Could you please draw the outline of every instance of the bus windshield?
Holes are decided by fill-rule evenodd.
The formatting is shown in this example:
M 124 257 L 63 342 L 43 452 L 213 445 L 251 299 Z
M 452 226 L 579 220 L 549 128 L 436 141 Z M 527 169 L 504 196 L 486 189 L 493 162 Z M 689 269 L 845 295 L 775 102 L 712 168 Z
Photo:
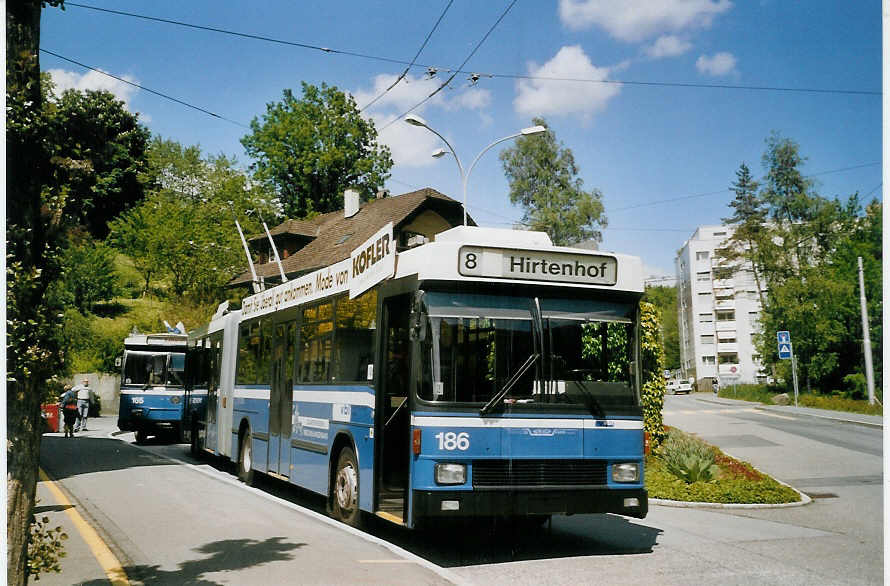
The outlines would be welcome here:
M 125 358 L 124 367 L 124 384 L 162 386 L 183 386 L 185 358 L 183 353 L 167 353 L 132 351 L 127 350 Z
M 560 405 L 586 409 L 598 417 L 639 412 L 639 401 L 634 374 L 636 304 L 627 302 L 554 298 L 527 298 L 493 295 L 428 292 L 424 296 L 424 331 L 421 337 L 422 379 L 418 394 L 424 401 L 484 405 L 482 413 L 507 405 L 548 408 Z

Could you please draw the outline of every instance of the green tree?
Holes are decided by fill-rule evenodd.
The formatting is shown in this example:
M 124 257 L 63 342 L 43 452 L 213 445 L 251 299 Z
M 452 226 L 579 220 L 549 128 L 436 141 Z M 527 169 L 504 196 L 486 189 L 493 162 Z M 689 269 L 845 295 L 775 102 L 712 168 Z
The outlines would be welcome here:
M 660 329 L 660 341 L 663 345 L 665 358 L 665 369 L 679 369 L 681 365 L 678 321 L 677 286 L 647 286 L 645 290 L 644 299 L 655 307 L 658 313 Z
M 257 209 L 266 217 L 275 216 L 275 203 L 268 200 L 259 186 L 251 186 L 246 176 L 235 168 L 235 162 L 223 156 L 203 158 L 198 147 L 184 148 L 170 141 L 154 141 L 150 150 L 152 191 L 146 200 L 111 223 L 110 243 L 133 259 L 134 265 L 143 276 L 146 292 L 152 278 L 163 277 L 169 281 L 171 294 L 178 297 L 189 295 L 196 301 L 208 301 L 218 299 L 224 286 L 244 265 L 243 252 L 233 219 L 237 216 L 247 232 L 258 232 L 262 226 L 248 211 Z
M 33 512 L 38 469 L 41 427 L 40 403 L 49 381 L 60 369 L 61 354 L 53 336 L 60 322 L 61 308 L 47 302 L 45 293 L 58 275 L 56 258 L 63 232 L 61 197 L 44 183 L 50 168 L 49 137 L 41 88 L 39 54 L 41 9 L 46 4 L 57 6 L 60 1 L 10 0 L 6 5 L 6 170 L 7 174 L 6 197 L 7 246 L 6 251 L 6 326 L 7 534 L 7 584 L 22 585 L 27 580 L 29 530 Z
M 62 285 L 69 294 L 75 307 L 83 314 L 91 312 L 97 302 L 113 299 L 116 288 L 116 276 L 114 266 L 115 252 L 101 243 L 88 239 L 84 242 L 66 248 L 61 256 Z
M 268 103 L 262 119 L 254 118 L 251 123 L 251 133 L 240 139 L 247 153 L 255 162 L 251 165 L 256 177 L 279 195 L 286 217 L 303 218 L 312 213 L 324 213 L 341 209 L 343 191 L 350 187 L 357 189 L 363 200 L 369 199 L 388 177 L 393 164 L 388 147 L 377 144 L 377 130 L 372 122 L 362 117 L 353 98 L 335 87 L 324 84 L 320 88 L 303 82 L 302 87 L 303 96 L 299 100 L 290 89 L 284 89 L 282 102 Z
M 145 197 L 140 176 L 145 170 L 145 152 L 150 134 L 148 130 L 138 122 L 137 116 L 126 110 L 124 103 L 106 91 L 80 90 L 66 90 L 58 99 L 50 99 L 46 105 L 51 149 L 51 174 L 55 189 L 64 199 L 65 224 L 83 225 L 95 239 L 104 239 L 108 232 L 107 223 Z
M 546 133 L 518 138 L 512 146 L 503 150 L 499 156 L 510 185 L 510 199 L 513 204 L 519 204 L 523 209 L 522 221 L 532 229 L 547 232 L 556 245 L 569 245 L 592 239 L 598 242 L 602 239 L 600 229 L 606 227 L 607 222 L 602 201 L 602 194 L 597 188 L 586 192 L 571 150 L 556 141 L 555 133 L 548 129 Z M 535 118 L 532 124 L 546 126 L 544 118 Z
M 640 303 L 641 356 L 641 378 L 642 384 L 641 401 L 644 419 L 644 429 L 649 435 L 653 448 L 657 447 L 665 438 L 662 412 L 664 403 L 665 383 L 663 372 L 665 365 L 664 351 L 660 338 L 660 328 L 657 308 L 652 304 L 644 301 Z

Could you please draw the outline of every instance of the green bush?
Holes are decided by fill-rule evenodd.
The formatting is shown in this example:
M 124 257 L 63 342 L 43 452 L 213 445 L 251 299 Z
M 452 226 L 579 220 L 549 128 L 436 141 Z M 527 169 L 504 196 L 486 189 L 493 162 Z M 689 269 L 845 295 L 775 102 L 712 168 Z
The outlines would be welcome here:
M 30 536 L 28 544 L 27 563 L 27 575 L 39 582 L 39 574 L 48 572 L 61 573 L 60 559 L 66 556 L 63 541 L 69 538 L 60 526 L 49 528 L 49 518 L 45 516 L 38 519 L 33 517 L 30 527 Z M 40 501 L 36 499 L 35 506 Z
M 697 482 L 709 482 L 714 479 L 719 471 L 719 467 L 715 464 L 715 453 L 712 447 L 702 441 L 679 430 L 672 428 L 668 434 L 667 438 L 658 450 L 658 454 L 669 472 L 678 478 L 689 484 Z

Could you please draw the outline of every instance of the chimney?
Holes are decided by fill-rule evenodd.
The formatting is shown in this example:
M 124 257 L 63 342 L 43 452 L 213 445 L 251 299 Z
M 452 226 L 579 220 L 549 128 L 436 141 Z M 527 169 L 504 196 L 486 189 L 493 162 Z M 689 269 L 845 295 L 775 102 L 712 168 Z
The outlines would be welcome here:
M 376 199 L 382 199 L 387 197 L 388 195 L 388 190 L 382 188 L 377 191 L 376 195 Z
M 355 215 L 359 210 L 359 199 L 360 195 L 359 192 L 353 189 L 347 189 L 344 193 L 344 214 L 347 219 Z

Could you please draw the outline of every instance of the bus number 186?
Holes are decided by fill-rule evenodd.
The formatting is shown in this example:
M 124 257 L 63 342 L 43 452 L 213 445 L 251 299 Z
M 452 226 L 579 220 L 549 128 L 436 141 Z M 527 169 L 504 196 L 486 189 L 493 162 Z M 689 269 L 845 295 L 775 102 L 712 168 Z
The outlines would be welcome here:
M 458 433 L 452 432 L 440 432 L 434 436 L 438 441 L 438 449 L 441 450 L 451 451 L 456 450 L 464 451 L 468 449 L 470 444 L 469 435 L 467 432 L 462 432 Z

